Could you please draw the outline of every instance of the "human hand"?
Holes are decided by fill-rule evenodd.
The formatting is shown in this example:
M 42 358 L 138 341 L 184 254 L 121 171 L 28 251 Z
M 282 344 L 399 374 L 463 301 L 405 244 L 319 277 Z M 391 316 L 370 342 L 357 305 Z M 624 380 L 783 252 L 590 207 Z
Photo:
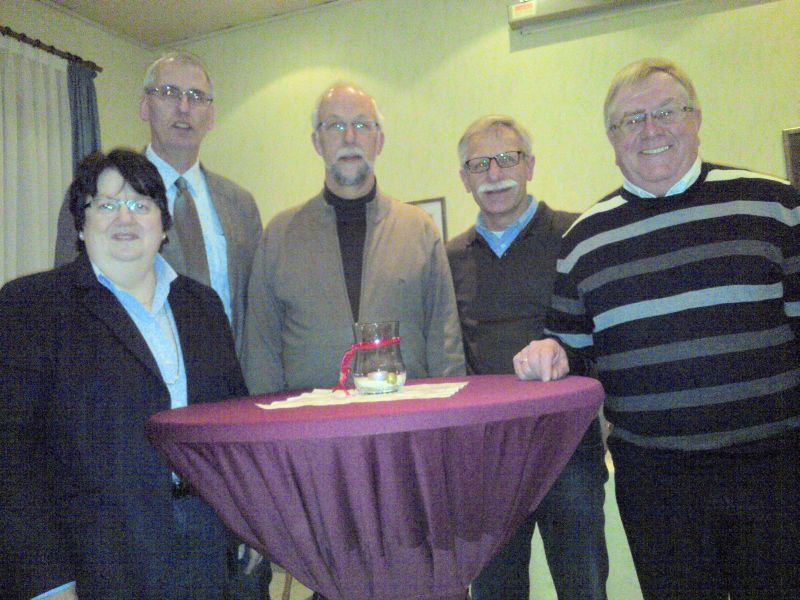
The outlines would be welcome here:
M 263 560 L 263 556 L 257 551 L 251 547 L 241 544 L 239 547 L 239 558 L 241 559 L 244 555 L 246 549 L 248 560 L 244 570 L 244 575 L 251 575 L 255 569 Z
M 569 363 L 566 353 L 560 344 L 553 339 L 548 339 L 533 341 L 514 356 L 513 363 L 515 372 L 521 380 L 540 380 L 545 382 L 565 377 L 569 372 Z

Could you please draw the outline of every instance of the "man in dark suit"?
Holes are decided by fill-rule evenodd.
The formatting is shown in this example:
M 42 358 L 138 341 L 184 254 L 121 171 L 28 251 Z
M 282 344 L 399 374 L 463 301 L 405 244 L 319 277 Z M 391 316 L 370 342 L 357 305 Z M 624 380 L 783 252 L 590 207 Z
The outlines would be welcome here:
M 230 180 L 207 170 L 198 162 L 201 142 L 214 123 L 213 86 L 206 67 L 198 57 L 188 53 L 179 52 L 165 55 L 152 64 L 145 75 L 140 106 L 140 118 L 150 124 L 151 140 L 144 153 L 158 169 L 166 187 L 170 210 L 175 222 L 175 229 L 170 235 L 170 243 L 163 249 L 163 255 L 176 271 L 211 286 L 219 295 L 232 326 L 238 352 L 246 307 L 246 293 L 252 262 L 262 229 L 261 217 L 251 194 Z M 77 254 L 76 235 L 69 212 L 64 204 L 59 217 L 55 256 L 56 267 L 71 262 Z M 196 209 L 187 235 L 183 235 L 181 214 L 176 214 L 176 204 L 181 193 L 178 187 L 180 177 L 186 181 L 186 188 Z

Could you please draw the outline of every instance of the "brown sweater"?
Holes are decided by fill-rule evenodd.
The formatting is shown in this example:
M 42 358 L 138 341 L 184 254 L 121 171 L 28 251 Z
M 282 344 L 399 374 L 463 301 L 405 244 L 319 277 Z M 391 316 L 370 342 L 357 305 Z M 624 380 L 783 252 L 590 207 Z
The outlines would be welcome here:
M 334 210 L 320 194 L 308 202 L 278 215 L 267 226 L 256 254 L 249 287 L 243 358 L 243 367 L 251 393 L 262 393 L 288 389 L 334 386 L 337 380 L 340 360 L 353 341 L 353 320 L 344 277 Z M 400 320 L 401 350 L 409 378 L 464 374 L 464 359 L 451 276 L 441 238 L 430 217 L 419 208 L 398 202 L 377 191 L 375 201 L 368 203 L 359 312 L 358 319 L 364 321 Z

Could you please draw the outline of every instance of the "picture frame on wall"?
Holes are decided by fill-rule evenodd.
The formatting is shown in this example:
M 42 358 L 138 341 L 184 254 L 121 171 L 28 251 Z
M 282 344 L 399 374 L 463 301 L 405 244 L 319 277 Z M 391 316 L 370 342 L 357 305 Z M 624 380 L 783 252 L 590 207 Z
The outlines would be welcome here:
M 800 127 L 783 129 L 783 138 L 787 173 L 787 177 L 792 184 L 796 189 L 800 190 Z
M 421 208 L 430 215 L 438 228 L 445 243 L 448 239 L 447 234 L 446 211 L 445 197 L 438 197 L 429 199 L 414 201 L 409 201 L 408 204 L 415 205 Z

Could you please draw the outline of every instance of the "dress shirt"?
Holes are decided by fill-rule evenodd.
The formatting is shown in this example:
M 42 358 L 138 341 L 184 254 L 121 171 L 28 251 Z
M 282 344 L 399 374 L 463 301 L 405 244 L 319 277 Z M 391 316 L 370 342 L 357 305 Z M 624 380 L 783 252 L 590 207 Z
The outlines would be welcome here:
M 688 189 L 698 178 L 700 174 L 702 161 L 699 156 L 683 177 L 674 184 L 664 195 L 664 197 L 682 193 Z M 625 178 L 623 186 L 626 190 L 642 198 L 658 198 L 655 195 L 635 185 Z
M 216 291 L 222 301 L 224 309 L 229 321 L 232 321 L 231 294 L 227 260 L 227 241 L 209 191 L 206 179 L 198 161 L 184 173 L 180 173 L 164 160 L 148 145 L 144 155 L 155 165 L 161 176 L 166 189 L 170 214 L 174 214 L 174 202 L 178 191 L 175 182 L 180 176 L 186 180 L 188 189 L 194 199 L 201 225 L 208 262 L 211 287 Z M 185 254 L 190 250 L 184 249 Z
M 519 234 L 527 225 L 535 215 L 538 203 L 532 195 L 527 195 L 528 207 L 522 215 L 503 230 L 499 232 L 493 231 L 486 227 L 480 213 L 477 218 L 475 229 L 485 240 L 494 253 L 499 257 L 501 257 Z
M 173 314 L 167 299 L 171 283 L 178 275 L 162 256 L 156 254 L 154 267 L 156 276 L 156 285 L 151 310 L 147 310 L 139 301 L 130 294 L 117 288 L 99 269 L 93 262 L 92 265 L 99 282 L 113 293 L 125 309 L 144 338 L 158 366 L 165 384 L 170 394 L 171 408 L 185 407 L 188 403 L 186 372 L 178 333 Z

